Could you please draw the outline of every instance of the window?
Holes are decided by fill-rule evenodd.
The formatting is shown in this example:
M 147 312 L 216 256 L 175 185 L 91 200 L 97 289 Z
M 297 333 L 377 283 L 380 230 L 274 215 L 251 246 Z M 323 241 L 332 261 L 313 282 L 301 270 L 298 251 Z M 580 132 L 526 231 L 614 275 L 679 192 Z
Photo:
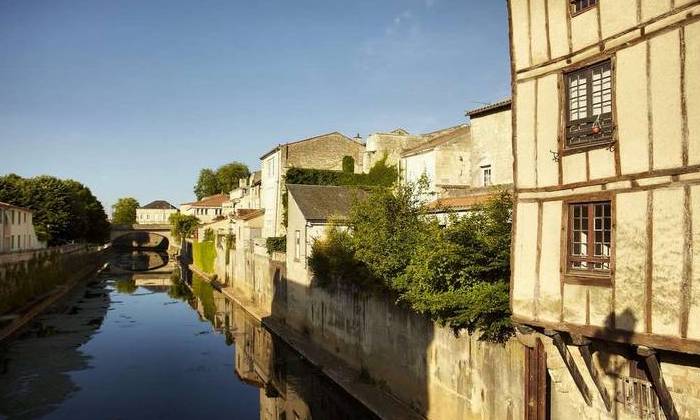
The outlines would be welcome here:
M 597 0 L 570 0 L 571 14 L 573 15 L 590 9 L 596 5 Z
M 295 260 L 297 260 L 297 262 L 300 258 L 300 232 L 301 231 L 297 230 L 295 232 Z
M 482 175 L 482 182 L 483 186 L 488 186 L 492 185 L 492 174 L 491 165 L 486 165 L 481 167 Z
M 566 74 L 566 99 L 567 103 L 566 144 L 567 148 L 574 148 L 593 144 L 608 143 L 612 138 L 613 127 L 612 108 L 613 99 L 611 62 L 609 60 L 589 67 Z
M 274 177 L 275 171 L 275 167 L 274 169 L 275 163 L 275 157 L 273 157 L 269 159 L 268 164 L 268 177 Z
M 569 204 L 569 211 L 568 267 L 570 272 L 584 272 L 604 274 L 610 271 L 610 259 L 612 247 L 612 229 L 611 206 L 610 201 L 601 201 L 599 202 Z

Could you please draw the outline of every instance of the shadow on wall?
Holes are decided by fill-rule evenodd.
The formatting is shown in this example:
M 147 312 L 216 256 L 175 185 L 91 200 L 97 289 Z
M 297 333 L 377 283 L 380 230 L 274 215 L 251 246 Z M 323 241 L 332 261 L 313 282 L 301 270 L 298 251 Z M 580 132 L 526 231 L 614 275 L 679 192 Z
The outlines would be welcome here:
M 397 306 L 390 296 L 372 296 L 353 286 L 338 284 L 322 288 L 300 284 L 287 277 L 283 270 L 271 263 L 270 274 L 273 281 L 272 318 L 304 336 L 317 347 L 322 349 L 343 361 L 355 371 L 356 381 L 364 385 L 373 385 L 377 391 L 389 394 L 409 405 L 421 415 L 426 416 L 429 410 L 428 369 L 428 350 L 434 338 L 435 325 L 426 318 Z

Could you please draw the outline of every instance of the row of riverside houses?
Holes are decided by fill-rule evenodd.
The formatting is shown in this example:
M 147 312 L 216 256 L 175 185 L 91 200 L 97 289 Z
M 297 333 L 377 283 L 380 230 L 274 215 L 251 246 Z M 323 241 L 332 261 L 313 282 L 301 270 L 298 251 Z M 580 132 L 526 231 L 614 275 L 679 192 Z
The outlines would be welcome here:
M 230 194 L 230 218 L 208 227 L 236 235 L 235 261 L 226 276 L 249 285 L 261 305 L 267 304 L 260 265 L 265 255 L 264 239 L 286 233 L 286 254 L 273 256 L 286 272 L 288 302 L 305 302 L 311 279 L 305 260 L 314 237 L 322 236 L 329 217 L 347 214 L 351 192 L 341 187 L 285 185 L 284 174 L 291 166 L 341 170 L 343 158 L 352 157 L 355 172 L 366 172 L 380 159 L 398 165 L 403 182 L 427 175 L 434 208 L 465 209 L 487 196 L 489 184 L 513 184 L 514 196 L 511 296 L 510 303 L 519 343 L 524 347 L 523 399 L 524 418 L 700 419 L 700 0 L 508 0 L 513 99 L 470 112 L 471 124 L 414 137 L 402 129 L 370 135 L 364 144 L 336 133 L 279 146 L 262 157 L 262 171 L 241 182 L 240 191 Z M 478 399 L 471 399 L 476 378 L 460 383 L 455 394 L 474 407 Z M 284 191 L 289 193 L 288 227 L 283 224 Z M 452 375 L 436 369 L 435 377 L 447 385 Z M 504 400 L 516 407 L 519 403 L 504 392 Z M 300 305 L 288 304 L 289 309 L 306 310 Z M 288 314 L 291 319 L 309 314 Z M 445 407 L 434 402 L 430 408 Z
M 429 206 L 439 212 L 447 209 L 460 212 L 490 197 L 496 185 L 512 189 L 512 168 L 510 99 L 495 104 L 468 112 L 471 122 L 421 135 L 413 135 L 402 129 L 370 135 L 365 142 L 358 136 L 353 139 L 336 132 L 281 144 L 261 156 L 261 170 L 253 172 L 248 178 L 239 180 L 239 187 L 227 194 L 217 194 L 192 203 L 183 204 L 180 209 L 182 213 L 195 215 L 204 223 L 200 230 L 212 229 L 218 235 L 235 234 L 237 248 L 257 246 L 262 254 L 266 238 L 284 236 L 288 230 L 285 224 L 285 202 L 288 189 L 284 178 L 290 168 L 342 171 L 344 161 L 352 163 L 354 173 L 367 173 L 379 161 L 398 168 L 401 182 L 415 183 L 425 175 L 429 184 L 425 201 L 433 201 Z M 302 243 L 306 256 L 314 236 L 305 234 L 298 238 L 288 237 L 288 243 Z M 327 216 L 345 216 L 331 212 Z M 332 187 L 322 194 L 331 194 Z M 290 201 L 295 199 L 293 192 Z
M 583 418 L 700 418 L 700 2 L 694 0 L 509 0 L 513 98 L 513 140 L 515 199 L 511 292 L 513 319 L 522 325 L 519 338 L 530 346 L 533 358 L 545 363 L 531 363 L 528 418 L 540 418 L 550 409 L 552 418 L 573 418 L 572 412 Z M 553 402 L 544 389 L 567 387 L 580 398 Z

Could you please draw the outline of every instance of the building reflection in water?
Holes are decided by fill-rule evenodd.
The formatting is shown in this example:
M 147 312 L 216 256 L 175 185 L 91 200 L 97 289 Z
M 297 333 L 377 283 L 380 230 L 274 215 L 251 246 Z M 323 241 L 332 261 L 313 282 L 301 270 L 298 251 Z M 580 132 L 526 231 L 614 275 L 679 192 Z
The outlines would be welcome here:
M 204 280 L 183 270 L 183 278 L 186 282 L 188 277 L 194 297 L 187 300 L 191 307 L 198 312 L 201 318 L 209 321 L 218 332 L 226 336 L 227 343 L 235 346 L 234 359 L 234 373 L 243 382 L 260 389 L 260 420 L 335 419 L 372 419 L 377 417 L 338 386 L 250 315 L 239 305 L 229 300 Z

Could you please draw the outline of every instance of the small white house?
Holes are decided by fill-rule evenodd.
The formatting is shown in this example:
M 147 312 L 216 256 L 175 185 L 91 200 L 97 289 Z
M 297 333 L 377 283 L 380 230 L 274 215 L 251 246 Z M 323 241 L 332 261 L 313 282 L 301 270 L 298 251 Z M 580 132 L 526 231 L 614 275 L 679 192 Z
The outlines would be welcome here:
M 178 209 L 166 201 L 162 200 L 157 200 L 136 209 L 136 222 L 139 224 L 165 224 L 169 223 L 169 218 L 171 214 L 178 212 Z
M 27 208 L 16 206 L 6 203 L 0 202 L 0 253 L 26 250 L 41 249 L 46 247 L 45 243 L 38 241 L 33 223 L 33 211 Z

